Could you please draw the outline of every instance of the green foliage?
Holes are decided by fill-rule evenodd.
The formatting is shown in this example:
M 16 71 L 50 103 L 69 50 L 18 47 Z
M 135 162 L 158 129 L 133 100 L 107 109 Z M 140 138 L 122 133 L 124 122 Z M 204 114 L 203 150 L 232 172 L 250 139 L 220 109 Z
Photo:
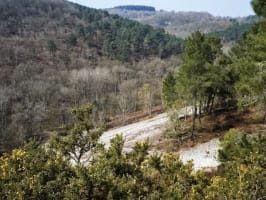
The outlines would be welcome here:
M 249 151 L 249 149 L 248 147 L 250 146 L 247 140 L 246 135 L 241 132 L 240 131 L 235 129 L 232 129 L 226 133 L 220 145 L 222 148 L 223 149 L 219 151 L 219 157 L 218 155 L 219 160 L 225 162 L 229 160 L 227 159 L 232 159 L 232 157 L 240 157 L 241 152 L 239 152 L 239 146 L 241 145 L 245 150 Z
M 91 104 L 86 104 L 72 111 L 75 119 L 75 123 L 72 129 L 69 130 L 67 136 L 64 137 L 55 135 L 50 142 L 50 147 L 54 148 L 56 151 L 60 152 L 65 156 L 78 164 L 82 163 L 82 159 L 85 159 L 84 162 L 92 162 L 94 157 L 93 156 L 96 151 L 103 147 L 98 141 L 103 132 L 100 128 L 95 128 L 90 120 L 93 107 Z
M 266 21 L 264 20 L 255 25 L 252 29 L 247 32 L 240 41 L 240 45 L 233 49 L 234 60 L 233 65 L 236 74 L 238 78 L 238 80 L 235 85 L 238 97 L 238 104 L 241 109 L 245 109 L 252 105 L 259 105 L 264 113 L 264 121 L 266 121 L 266 63 L 265 65 L 266 57 L 265 51 L 266 41 L 265 33 L 266 29 Z
M 223 162 L 219 169 L 224 173 L 220 176 L 213 177 L 211 181 L 211 185 L 207 189 L 207 199 L 263 199 L 266 191 L 266 179 L 264 175 L 266 172 L 266 168 L 265 149 L 266 139 L 265 135 L 253 136 L 248 136 L 237 130 L 232 129 L 225 135 L 224 139 L 221 144 L 222 149 L 219 153 L 219 159 Z
M 138 165 L 139 165 L 144 161 L 148 154 L 148 149 L 149 151 L 150 145 L 149 146 L 148 141 L 144 142 L 138 142 L 134 145 L 133 150 L 132 154 L 131 152 L 132 160 Z
M 191 163 L 184 165 L 179 159 L 179 155 L 167 154 L 163 157 L 156 155 L 149 156 L 147 150 L 149 145 L 145 142 L 136 144 L 131 153 L 127 154 L 122 152 L 123 144 L 122 136 L 118 136 L 112 140 L 110 148 L 106 150 L 99 150 L 95 158 L 94 162 L 87 166 L 81 165 L 77 165 L 71 168 L 70 163 L 65 161 L 61 155 L 52 151 L 37 146 L 33 148 L 26 147 L 22 149 L 14 150 L 10 156 L 6 155 L 0 158 L 1 167 L 0 172 L 1 197 L 9 199 L 83 199 L 157 199 L 164 198 L 185 199 L 190 197 L 190 191 L 193 191 L 193 195 L 201 195 L 201 191 L 197 189 L 196 184 L 205 185 L 207 180 L 203 176 L 198 173 L 195 177 L 192 173 L 192 167 Z
M 81 11 L 81 15 L 83 15 L 83 19 L 93 23 L 88 23 L 85 28 L 81 29 L 80 30 L 80 26 L 78 30 L 78 35 L 84 35 L 83 39 L 87 42 L 90 47 L 96 47 L 100 50 L 106 55 L 114 59 L 117 59 L 124 62 L 132 60 L 136 60 L 142 58 L 144 54 L 147 56 L 156 55 L 164 58 L 181 53 L 182 51 L 182 40 L 173 36 L 166 34 L 163 29 L 155 29 L 148 25 L 143 25 L 137 22 L 122 18 L 115 15 L 109 15 L 107 12 L 87 8 L 77 5 L 74 6 Z M 149 42 L 146 41 L 148 40 L 144 38 L 149 38 Z
M 63 199 L 65 189 L 70 177 L 73 176 L 73 171 L 69 164 L 59 155 L 52 152 L 53 151 L 46 150 L 38 144 L 31 142 L 20 149 L 16 149 L 12 151 L 11 155 L 4 154 L 0 159 L 0 187 L 1 199 Z
M 125 6 L 117 6 L 113 8 L 118 9 L 125 10 L 134 11 L 144 11 L 155 12 L 155 8 L 150 6 L 136 5 L 127 5 Z
M 0 191 L 1 199 L 125 199 L 241 199 L 264 199 L 266 191 L 266 166 L 265 151 L 266 139 L 265 134 L 251 137 L 234 129 L 228 132 L 221 143 L 221 149 L 218 154 L 221 164 L 216 175 L 210 178 L 202 172 L 194 172 L 192 163 L 183 164 L 177 154 L 148 155 L 149 146 L 147 142 L 136 143 L 131 152 L 123 152 L 124 141 L 121 135 L 112 139 L 110 147 L 106 150 L 98 141 L 103 131 L 95 128 L 91 120 L 92 108 L 91 103 L 73 110 L 74 124 L 65 137 L 56 136 L 48 145 L 41 145 L 33 142 L 0 157 Z M 265 46 L 265 21 L 262 21 L 245 34 L 240 42 L 239 47 L 234 49 L 232 56 L 233 61 L 232 70 L 227 67 L 232 61 L 224 55 L 220 57 L 221 51 L 220 40 L 214 37 L 209 38 L 197 32 L 187 39 L 185 51 L 182 64 L 176 78 L 170 76 L 166 79 L 164 92 L 166 97 L 172 101 L 172 96 L 177 90 L 177 98 L 194 104 L 194 117 L 198 106 L 210 105 L 215 96 L 222 98 L 230 97 L 231 89 L 235 86 L 239 96 L 243 97 L 249 103 L 253 101 L 265 103 Z M 103 11 L 98 11 L 80 6 L 74 6 L 79 12 L 71 13 L 80 19 L 85 19 L 88 23 L 85 28 L 79 27 L 79 36 L 91 46 L 97 47 L 105 41 L 106 52 L 114 48 L 114 54 L 109 56 L 123 60 L 127 60 L 128 55 L 134 54 L 135 59 L 141 54 L 166 56 L 173 50 L 165 34 L 160 30 L 153 31 L 149 26 L 142 26 L 135 22 L 128 21 L 112 15 L 111 23 L 104 23 L 111 16 Z M 17 1 L 11 0 L 6 4 L 10 9 L 3 9 L 0 15 L 1 19 L 8 20 L 11 13 L 16 20 L 26 15 L 31 4 L 37 6 L 36 1 Z M 43 3 L 37 7 L 53 19 L 58 15 L 54 8 L 67 9 L 58 1 L 39 1 Z M 9 5 L 12 1 L 26 8 L 27 12 L 14 12 Z M 149 98 L 152 93 L 146 94 L 152 88 L 144 84 L 141 97 L 146 95 L 147 105 L 152 104 Z M 258 14 L 263 15 L 263 1 L 252 1 Z M 22 76 L 33 70 L 41 70 L 36 66 L 32 69 L 28 67 L 23 68 L 24 72 L 15 72 Z M 87 166 L 80 164 L 85 154 L 90 162 Z M 19 31 L 16 25 L 12 24 L 10 31 L 15 34 Z M 120 28 L 123 23 L 127 25 L 132 33 Z M 131 41 L 130 45 L 120 40 L 120 37 Z M 112 31 L 116 34 L 107 36 L 99 33 L 106 33 Z M 51 41 L 51 53 L 56 50 Z M 33 117 L 29 114 L 29 122 L 33 124 Z M 5 99 L 1 99 L 1 106 L 5 105 Z M 29 109 L 33 109 L 35 105 L 29 105 Z M 27 99 L 33 98 L 28 93 Z M 9 113 L 10 107 L 6 107 Z M 173 88 L 169 87 L 173 83 Z
M 47 46 L 48 50 L 52 56 L 54 56 L 57 50 L 57 47 L 54 41 L 53 40 L 49 40 L 47 43 Z
M 208 37 L 203 34 L 196 32 L 185 41 L 185 50 L 182 56 L 182 63 L 177 72 L 175 79 L 169 75 L 164 79 L 163 86 L 163 96 L 167 106 L 171 106 L 176 101 L 185 102 L 187 106 L 193 105 L 193 118 L 192 133 L 195 128 L 195 120 L 197 114 L 200 120 L 201 113 L 204 111 L 209 113 L 213 111 L 215 103 L 224 103 L 228 97 L 232 97 L 232 86 L 231 71 L 228 67 L 230 60 L 227 56 L 223 55 L 221 49 L 222 45 L 220 39 L 216 37 Z
M 216 91 L 212 90 L 219 90 L 220 84 L 218 79 L 216 79 L 216 75 L 220 73 L 224 69 L 218 66 L 214 63 L 221 54 L 221 44 L 219 38 L 208 38 L 200 33 L 196 32 L 190 37 L 186 40 L 185 51 L 182 58 L 182 64 L 177 74 L 176 82 L 177 91 L 180 91 L 180 97 L 190 101 L 194 105 L 198 104 L 201 105 L 209 96 L 213 96 Z
M 162 94 L 164 101 L 164 105 L 167 107 L 171 107 L 169 106 L 173 105 L 177 98 L 177 93 L 175 89 L 176 81 L 175 77 L 174 76 L 170 71 L 163 80 L 162 93 Z
M 253 8 L 255 12 L 258 16 L 261 16 L 266 17 L 266 2 L 263 0 L 253 0 L 252 3 Z
M 33 24 L 41 21 L 42 23 L 44 17 L 48 21 L 54 21 L 56 28 L 54 29 L 63 29 L 66 34 L 60 36 L 58 39 L 64 39 L 65 43 L 71 47 L 76 45 L 79 39 L 91 48 L 96 48 L 99 53 L 107 55 L 114 59 L 117 59 L 124 62 L 127 61 L 137 60 L 143 57 L 143 55 L 151 56 L 153 55 L 165 58 L 171 55 L 179 54 L 182 50 L 182 40 L 174 36 L 167 35 L 162 29 L 155 29 L 148 25 L 143 25 L 135 21 L 128 20 L 117 15 L 110 15 L 105 11 L 89 8 L 73 3 L 62 1 L 41 0 L 37 2 L 32 0 L 21 1 L 13 0 L 9 0 L 0 4 L 0 8 L 6 12 L 0 12 L 0 20 L 5 23 L 0 31 L 0 34 L 4 35 L 13 34 L 18 34 L 20 31 L 18 27 L 22 25 L 22 21 L 31 18 L 36 18 L 37 22 L 33 20 L 28 23 L 34 33 L 48 31 L 45 29 L 53 29 L 53 27 L 39 24 Z M 148 45 L 146 51 L 143 47 L 145 36 L 150 38 L 151 45 Z M 47 47 L 52 50 L 54 54 L 54 48 Z M 71 32 L 76 29 L 76 33 Z M 18 5 L 15 7 L 11 5 L 13 5 Z
M 226 29 L 222 31 L 218 31 L 210 33 L 209 35 L 219 36 L 225 42 L 237 41 L 241 38 L 243 34 L 253 26 L 257 20 L 257 17 L 253 17 L 254 19 L 249 21 L 248 19 L 247 22 L 243 23 L 235 22 L 230 26 Z
M 69 153 L 63 154 L 47 145 L 41 146 L 37 142 L 32 142 L 19 149 L 15 149 L 10 155 L 6 154 L 0 157 L 0 193 L 2 199 L 79 199 L 83 200 L 90 199 L 178 199 L 182 200 L 193 199 L 259 199 L 264 197 L 266 190 L 266 179 L 264 175 L 266 171 L 265 147 L 266 143 L 266 135 L 247 136 L 237 130 L 233 129 L 226 134 L 221 142 L 221 149 L 219 153 L 221 164 L 219 167 L 219 173 L 215 176 L 210 177 L 200 171 L 193 171 L 192 161 L 185 164 L 181 162 L 178 154 L 170 153 L 165 153 L 164 155 L 154 154 L 148 155 L 149 146 L 148 142 L 142 142 L 136 143 L 131 152 L 123 152 L 124 139 L 119 135 L 112 139 L 109 149 L 100 148 L 90 152 L 94 157 L 93 162 L 87 165 L 71 164 L 66 156 L 74 152 L 69 148 Z M 81 108 L 73 110 L 77 122 L 82 122 L 89 117 L 92 107 L 89 103 Z M 61 141 L 55 141 L 54 145 L 61 145 Z M 80 147 L 84 147 L 82 143 L 74 143 Z

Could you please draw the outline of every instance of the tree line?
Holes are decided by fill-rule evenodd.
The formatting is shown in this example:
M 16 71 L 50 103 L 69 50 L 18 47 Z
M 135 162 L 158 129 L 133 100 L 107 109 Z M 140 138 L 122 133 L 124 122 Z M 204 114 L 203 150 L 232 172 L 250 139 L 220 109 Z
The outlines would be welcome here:
M 198 118 L 200 125 L 202 114 L 209 114 L 220 108 L 227 109 L 237 107 L 241 110 L 246 110 L 251 106 L 256 107 L 258 111 L 262 115 L 261 119 L 266 123 L 266 103 L 265 99 L 266 73 L 266 67 L 265 63 L 266 59 L 265 52 L 265 18 L 264 18 L 256 24 L 246 32 L 245 32 L 237 45 L 227 54 L 223 53 L 221 41 L 218 37 L 210 36 L 197 32 L 193 34 L 185 40 L 185 47 L 180 66 L 175 74 L 169 73 L 165 78 L 163 82 L 163 95 L 166 107 L 170 108 L 173 106 L 181 107 L 188 106 L 193 106 L 192 125 L 191 134 L 195 130 L 196 118 Z M 254 9 L 260 17 L 265 17 L 265 12 L 260 10 L 259 6 L 263 6 L 260 1 L 253 1 Z

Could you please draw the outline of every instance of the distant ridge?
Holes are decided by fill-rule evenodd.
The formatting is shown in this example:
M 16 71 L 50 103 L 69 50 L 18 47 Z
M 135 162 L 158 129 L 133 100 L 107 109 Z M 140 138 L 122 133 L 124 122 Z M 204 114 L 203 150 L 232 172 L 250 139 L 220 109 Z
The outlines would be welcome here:
M 154 12 L 156 11 L 154 7 L 150 6 L 136 5 L 125 5 L 121 6 L 117 6 L 113 8 L 116 9 L 125 10 L 132 11 L 145 11 Z
M 150 6 L 132 6 L 119 6 L 111 8 L 105 10 L 111 14 L 116 14 L 125 18 L 135 20 L 145 25 L 150 25 L 154 27 L 164 29 L 168 33 L 175 35 L 182 38 L 186 38 L 192 33 L 199 30 L 200 31 L 207 34 L 208 33 L 222 37 L 224 41 L 235 41 L 251 26 L 260 19 L 256 16 L 239 17 L 239 18 L 213 16 L 213 15 L 207 12 L 183 11 L 167 11 L 158 9 L 158 10 L 151 12 L 149 11 L 154 9 L 154 8 Z

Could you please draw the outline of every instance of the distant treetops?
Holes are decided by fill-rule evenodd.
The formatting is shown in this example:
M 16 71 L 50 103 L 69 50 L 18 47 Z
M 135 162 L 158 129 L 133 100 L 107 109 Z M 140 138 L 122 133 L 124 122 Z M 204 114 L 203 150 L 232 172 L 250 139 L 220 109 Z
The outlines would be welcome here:
M 145 11 L 154 12 L 156 11 L 154 7 L 149 6 L 137 5 L 126 5 L 122 6 L 117 6 L 113 8 L 118 9 L 132 11 Z

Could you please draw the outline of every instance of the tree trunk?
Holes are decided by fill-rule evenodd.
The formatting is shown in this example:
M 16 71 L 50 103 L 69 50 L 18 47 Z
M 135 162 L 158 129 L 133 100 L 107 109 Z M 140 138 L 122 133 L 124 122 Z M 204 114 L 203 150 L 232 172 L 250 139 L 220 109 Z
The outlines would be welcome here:
M 263 123 L 266 124 L 266 103 L 264 103 L 264 112 Z
M 266 107 L 264 110 L 264 114 L 263 123 L 266 124 Z
M 191 134 L 193 140 L 194 137 L 195 126 L 197 111 L 197 105 L 194 105 L 193 113 L 192 118 L 193 118 L 192 121 L 192 133 Z
M 211 104 L 210 108 L 209 113 L 213 112 L 214 101 L 215 99 L 215 93 L 212 97 Z
M 210 93 L 207 100 L 206 107 L 206 112 L 210 112 L 210 109 L 211 105 L 210 107 L 213 95 L 213 93 Z
M 201 101 L 199 107 L 199 112 L 198 117 L 200 128 L 201 126 L 201 112 L 202 108 Z
M 81 148 L 79 152 L 79 155 L 77 157 L 77 164 L 80 164 L 81 163 L 81 159 L 84 153 L 83 152 L 83 148 Z

